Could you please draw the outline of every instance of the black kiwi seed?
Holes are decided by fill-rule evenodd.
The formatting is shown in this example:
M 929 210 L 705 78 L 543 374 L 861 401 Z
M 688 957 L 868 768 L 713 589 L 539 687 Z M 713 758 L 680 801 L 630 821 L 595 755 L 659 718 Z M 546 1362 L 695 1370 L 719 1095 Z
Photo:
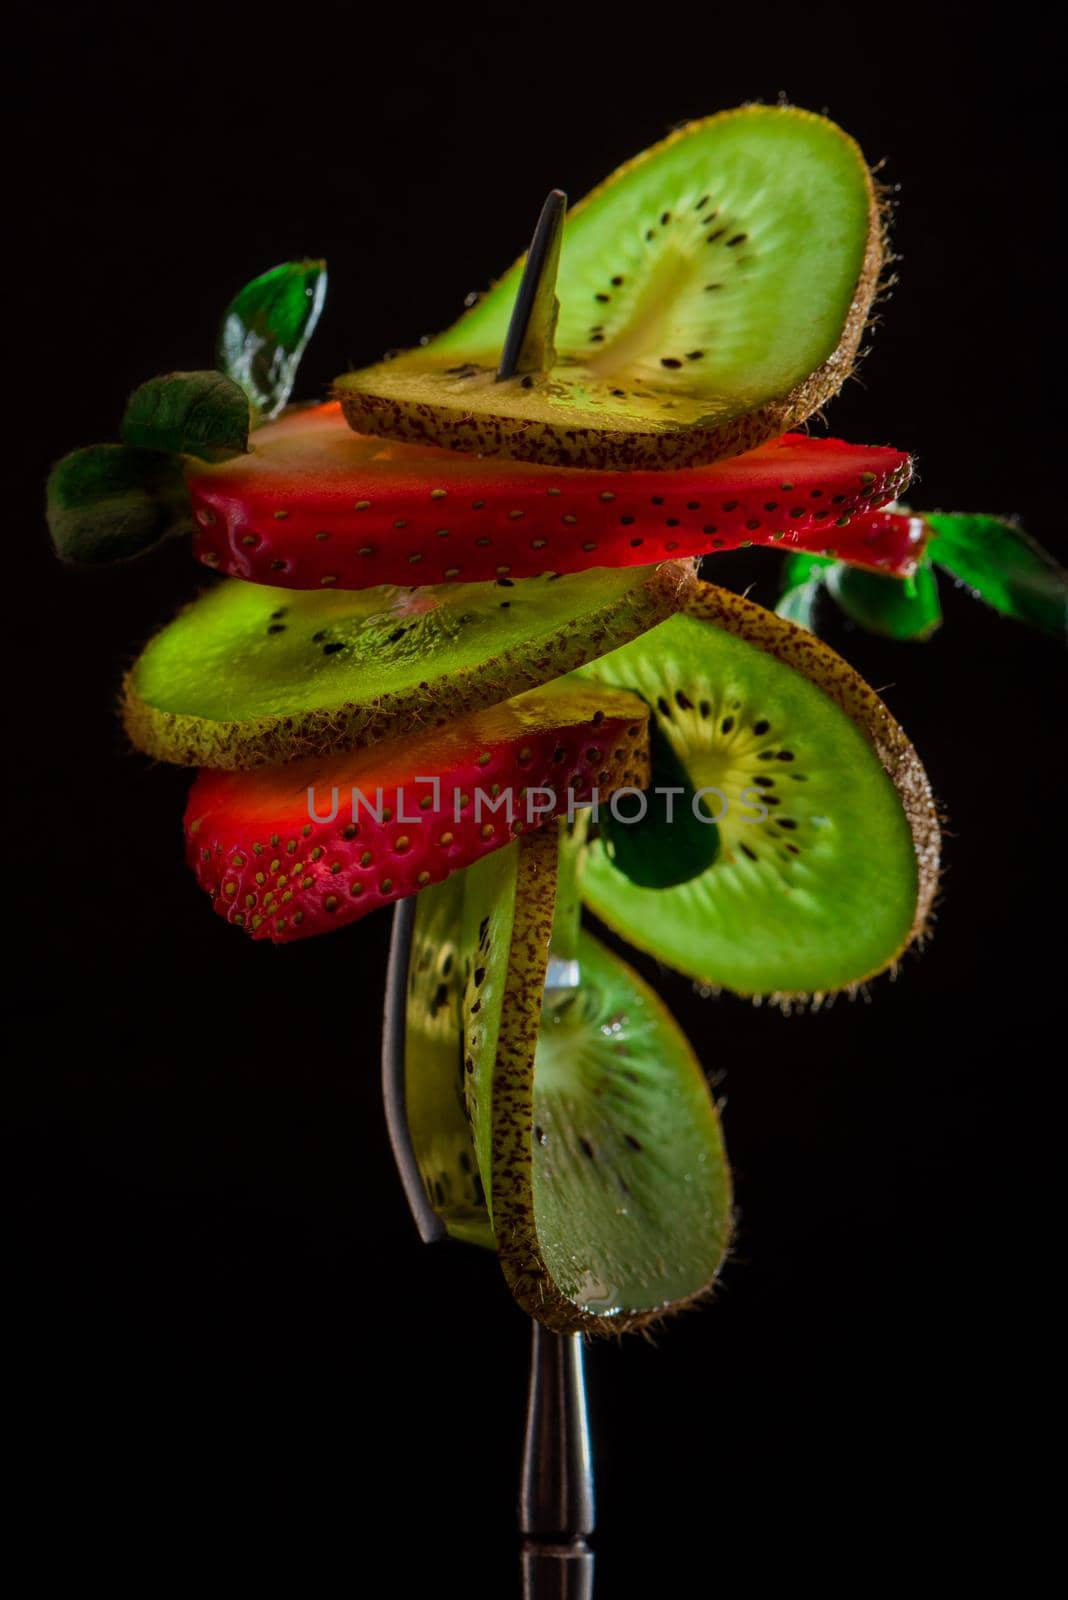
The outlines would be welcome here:
M 770 723 L 765 719 L 761 719 L 754 724 L 753 731 L 757 736 L 763 736 L 770 730 Z

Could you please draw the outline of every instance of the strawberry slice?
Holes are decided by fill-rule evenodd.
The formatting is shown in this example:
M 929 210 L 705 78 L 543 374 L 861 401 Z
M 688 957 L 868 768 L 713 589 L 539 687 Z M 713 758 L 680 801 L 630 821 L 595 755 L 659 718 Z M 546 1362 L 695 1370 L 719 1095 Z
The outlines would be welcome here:
M 853 516 L 845 530 L 833 525 L 822 534 L 824 545 L 817 552 L 815 540 L 807 549 L 807 553 L 817 553 L 853 566 L 900 578 L 912 577 L 916 572 L 929 532 L 924 517 L 899 510 L 882 509 Z M 781 543 L 786 550 L 803 548 L 800 543 L 793 545 L 784 539 Z
M 917 558 L 896 524 L 868 520 L 872 510 L 897 497 L 910 477 L 911 459 L 901 451 L 788 434 L 735 458 L 672 472 L 611 472 L 568 469 L 476 456 L 353 434 L 334 403 L 297 411 L 255 432 L 251 454 L 217 465 L 189 462 L 187 479 L 197 526 L 195 552 L 206 564 L 237 577 L 284 587 L 366 588 L 375 585 L 482 581 L 608 566 L 641 565 L 755 544 L 818 553 L 831 546 L 841 560 L 905 576 Z
M 218 912 L 256 938 L 284 942 L 335 929 L 446 877 L 561 812 L 597 796 L 604 801 L 617 787 L 645 787 L 649 780 L 646 704 L 628 692 L 558 682 L 420 735 L 365 751 L 299 761 L 255 774 L 202 770 L 191 789 L 185 820 L 188 859 Z

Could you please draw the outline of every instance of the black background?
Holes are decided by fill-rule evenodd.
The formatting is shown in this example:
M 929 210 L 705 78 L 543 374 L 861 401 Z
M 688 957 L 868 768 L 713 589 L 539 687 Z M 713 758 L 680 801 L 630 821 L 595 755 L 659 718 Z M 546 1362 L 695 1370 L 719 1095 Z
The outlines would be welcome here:
M 1059 416 L 1043 403 L 1042 364 L 1060 288 L 1053 253 L 1057 99 L 1053 46 L 1035 8 L 702 7 L 508 12 L 465 5 L 437 15 L 322 3 L 280 12 L 171 10 L 153 23 L 134 5 L 18 13 L 16 176 L 30 180 L 8 330 L 30 336 L 21 388 L 31 432 L 15 468 L 26 499 L 8 530 L 7 633 L 19 639 L 10 700 L 29 712 L 8 780 L 28 889 L 8 918 L 12 954 L 28 958 L 8 1012 L 16 1094 L 11 1387 L 31 1418 L 21 1475 L 45 1521 L 41 1558 L 66 1545 L 97 1575 L 134 1562 L 143 1593 L 187 1559 L 205 1580 L 272 1569 L 295 1548 L 306 1593 L 360 1580 L 371 1554 L 388 1563 L 370 1591 L 513 1593 L 512 1515 L 528 1334 L 490 1259 L 456 1246 L 420 1247 L 392 1171 L 377 1094 L 377 1042 L 388 917 L 282 951 L 250 944 L 214 918 L 183 865 L 179 820 L 187 778 L 129 754 L 112 715 L 122 665 L 200 579 L 180 547 L 118 572 L 72 574 L 51 561 L 39 508 L 47 462 L 76 445 L 113 436 L 126 392 L 153 372 L 209 364 L 219 311 L 242 281 L 296 254 L 329 257 L 331 296 L 300 383 L 312 395 L 338 370 L 438 328 L 523 247 L 545 189 L 559 183 L 575 196 L 680 119 L 779 93 L 840 120 L 896 187 L 899 278 L 862 371 L 830 411 L 833 432 L 914 449 L 923 475 L 913 503 L 1012 512 L 1063 556 Z M 733 1000 L 701 1001 L 678 976 L 656 978 L 723 1092 L 740 1209 L 740 1233 L 716 1303 L 644 1341 L 596 1347 L 590 1359 L 601 1485 L 601 1594 L 677 1593 L 737 1571 L 758 1582 L 773 1568 L 861 1593 L 892 1564 L 948 1579 L 978 1555 L 988 1565 L 1018 1464 L 1003 1432 L 1026 1402 L 1045 1251 L 1025 1196 L 1060 1020 L 1055 937 L 1041 916 L 1060 865 L 1055 648 L 949 591 L 944 631 L 926 647 L 895 646 L 836 627 L 830 637 L 885 695 L 916 741 L 950 821 L 943 900 L 931 947 L 863 1001 L 792 1019 Z M 772 597 L 772 562 L 725 559 L 714 575 Z

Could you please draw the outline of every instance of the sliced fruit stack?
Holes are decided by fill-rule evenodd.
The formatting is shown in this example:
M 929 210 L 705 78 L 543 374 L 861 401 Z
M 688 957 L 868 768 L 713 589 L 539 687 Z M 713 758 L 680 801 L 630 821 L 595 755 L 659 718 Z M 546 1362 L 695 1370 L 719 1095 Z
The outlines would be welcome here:
M 616 173 L 563 221 L 562 196 L 548 204 L 529 254 L 449 331 L 405 356 L 340 378 L 329 404 L 288 407 L 297 366 L 326 292 L 322 262 L 288 263 L 250 284 L 226 311 L 217 370 L 155 378 L 130 397 L 118 443 L 76 452 L 56 465 L 49 486 L 49 518 L 59 553 L 82 563 L 127 558 L 182 532 L 218 580 L 147 645 L 125 681 L 124 722 L 134 745 L 157 759 L 198 767 L 184 822 L 191 866 L 221 916 L 256 939 L 280 943 L 335 929 L 391 902 L 419 895 L 389 1004 L 401 1036 L 408 1136 L 428 1204 L 453 1235 L 494 1247 L 517 1300 L 554 1329 L 610 1331 L 639 1326 L 709 1289 L 730 1238 L 730 1185 L 716 1109 L 698 1063 L 667 1012 L 638 976 L 578 924 L 582 901 L 629 942 L 709 986 L 792 999 L 851 989 L 891 965 L 925 928 L 938 876 L 938 822 L 922 764 L 886 708 L 849 666 L 804 628 L 697 579 L 697 559 L 744 545 L 768 546 L 898 590 L 924 570 L 925 521 L 894 506 L 911 473 L 905 453 L 793 432 L 833 395 L 851 368 L 879 276 L 883 245 L 878 197 L 858 147 L 827 120 L 787 108 L 750 107 L 690 125 Z

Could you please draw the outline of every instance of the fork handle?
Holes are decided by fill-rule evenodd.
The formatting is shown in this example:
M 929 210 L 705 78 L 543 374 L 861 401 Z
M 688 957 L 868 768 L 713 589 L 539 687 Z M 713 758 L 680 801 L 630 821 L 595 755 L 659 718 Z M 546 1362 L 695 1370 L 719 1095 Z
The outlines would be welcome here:
M 520 1488 L 519 1521 L 523 1537 L 522 1566 L 524 1600 L 589 1600 L 593 1592 L 594 1558 L 587 1541 L 595 1526 L 593 1470 L 584 1367 L 582 1336 L 553 1334 L 533 1321 L 529 1396 Z

